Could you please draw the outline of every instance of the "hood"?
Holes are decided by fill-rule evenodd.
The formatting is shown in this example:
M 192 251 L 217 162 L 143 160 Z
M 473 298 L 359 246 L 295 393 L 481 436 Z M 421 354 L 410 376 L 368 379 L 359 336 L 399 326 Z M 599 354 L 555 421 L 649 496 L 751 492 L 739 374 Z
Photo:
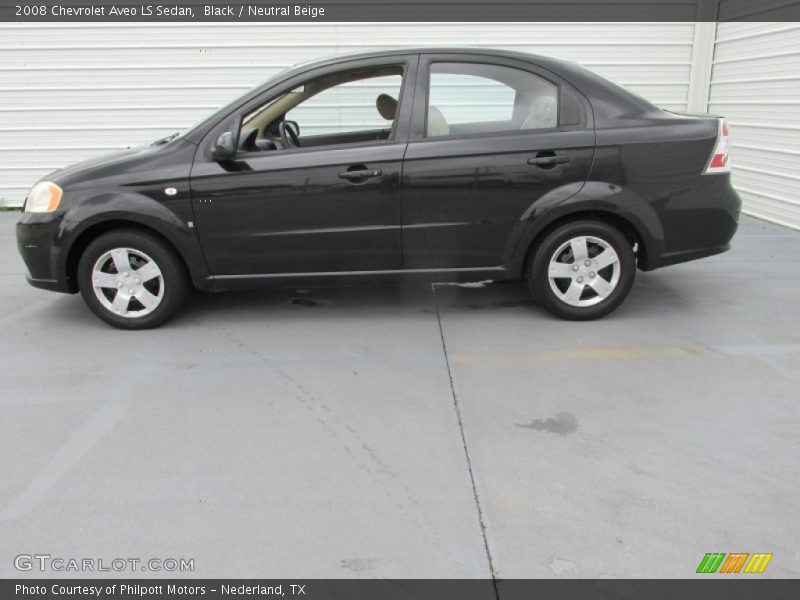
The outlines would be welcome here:
M 156 146 L 148 145 L 128 148 L 124 150 L 116 151 L 88 159 L 72 164 L 48 174 L 44 179 L 55 182 L 63 187 L 93 179 L 101 178 L 111 171 L 118 172 L 129 163 L 135 163 L 141 158 L 151 156 L 154 152 L 158 152 L 164 146 Z
M 123 183 L 127 180 L 141 179 L 148 172 L 164 161 L 171 162 L 166 157 L 187 147 L 195 148 L 188 142 L 178 138 L 166 143 L 160 143 L 130 148 L 105 154 L 70 165 L 49 174 L 43 179 L 55 182 L 66 190 L 92 187 L 112 182 Z

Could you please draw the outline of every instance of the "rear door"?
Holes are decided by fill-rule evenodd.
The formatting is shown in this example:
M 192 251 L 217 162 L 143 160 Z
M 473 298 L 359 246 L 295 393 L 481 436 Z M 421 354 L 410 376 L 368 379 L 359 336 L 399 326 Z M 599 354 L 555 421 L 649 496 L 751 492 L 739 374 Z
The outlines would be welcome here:
M 465 269 L 501 266 L 511 259 L 515 244 L 543 197 L 564 199 L 576 193 L 588 178 L 594 153 L 594 129 L 587 101 L 575 90 L 551 72 L 511 59 L 464 54 L 433 54 L 421 56 L 410 141 L 405 157 L 403 180 L 403 260 L 405 268 Z

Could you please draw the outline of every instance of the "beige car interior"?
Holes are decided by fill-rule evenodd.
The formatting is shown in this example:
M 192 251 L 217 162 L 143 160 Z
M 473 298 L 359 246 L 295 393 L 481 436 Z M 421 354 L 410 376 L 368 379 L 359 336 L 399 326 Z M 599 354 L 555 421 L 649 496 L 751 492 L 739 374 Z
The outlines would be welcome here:
M 496 132 L 502 131 L 547 129 L 556 127 L 558 120 L 557 86 L 541 77 L 523 70 L 492 65 L 461 63 L 456 64 L 436 63 L 431 67 L 431 86 L 436 86 L 436 74 L 462 75 L 488 80 L 494 84 L 501 84 L 514 91 L 513 117 L 508 121 L 500 121 L 487 119 L 479 122 L 448 122 L 446 104 L 428 106 L 426 130 L 427 137 Z M 321 92 L 342 84 L 390 75 L 403 75 L 403 70 L 399 65 L 346 71 L 316 78 L 285 92 L 254 111 L 243 120 L 240 138 L 247 132 L 250 138 L 261 140 L 271 138 L 281 147 L 280 138 L 276 134 L 276 126 L 293 109 Z M 386 93 L 380 93 L 375 100 L 376 110 L 384 120 L 392 122 L 392 131 L 384 134 L 380 139 L 392 139 L 394 132 L 394 123 L 398 108 L 398 99 Z M 324 143 L 347 143 L 349 133 L 341 134 L 341 140 L 331 139 Z M 480 99 L 475 99 L 476 105 L 480 107 Z
M 243 118 L 240 137 L 246 132 L 251 132 L 254 128 L 259 131 L 258 138 L 267 137 L 278 122 L 293 109 L 314 96 L 328 89 L 347 83 L 391 75 L 403 75 L 403 67 L 395 66 L 361 69 L 337 73 L 312 80 L 296 87 L 291 90 L 280 95 Z M 394 121 L 397 110 L 398 100 L 387 94 L 380 94 L 376 99 L 376 108 L 380 115 L 388 121 Z M 394 127 L 392 127 L 391 137 L 394 133 Z
M 558 122 L 558 87 L 542 77 L 519 69 L 482 64 L 457 63 L 459 64 L 435 63 L 431 68 L 431 88 L 436 87 L 436 74 L 460 75 L 487 80 L 507 86 L 514 91 L 514 102 L 512 119 L 505 121 L 488 120 L 481 122 L 470 122 L 448 123 L 445 113 L 441 108 L 432 104 L 428 107 L 426 137 L 438 137 L 450 135 L 487 133 L 504 131 L 550 129 L 556 127 Z M 480 100 L 476 100 L 475 104 L 480 107 Z
M 441 110 L 435 106 L 429 106 L 428 113 L 427 136 L 430 137 L 436 137 L 449 135 L 450 131 L 450 128 Z

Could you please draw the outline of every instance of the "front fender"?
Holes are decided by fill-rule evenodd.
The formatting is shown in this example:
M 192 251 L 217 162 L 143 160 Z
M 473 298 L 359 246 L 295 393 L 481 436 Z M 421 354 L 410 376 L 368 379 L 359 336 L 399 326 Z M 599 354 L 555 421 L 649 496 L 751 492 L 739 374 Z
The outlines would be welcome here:
M 140 192 L 129 190 L 82 190 L 87 196 L 64 212 L 56 244 L 61 248 L 58 254 L 58 272 L 66 272 L 69 260 L 74 260 L 73 249 L 84 247 L 93 233 L 117 226 L 134 225 L 157 233 L 173 246 L 185 262 L 196 287 L 203 288 L 209 274 L 194 225 L 188 184 L 173 198 L 162 202 Z

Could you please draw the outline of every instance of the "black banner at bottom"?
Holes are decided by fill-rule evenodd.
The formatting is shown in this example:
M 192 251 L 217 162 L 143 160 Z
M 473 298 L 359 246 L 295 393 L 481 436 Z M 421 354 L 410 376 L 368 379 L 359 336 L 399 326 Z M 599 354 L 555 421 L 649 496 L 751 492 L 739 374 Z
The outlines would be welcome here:
M 723 598 L 728 600 L 751 599 L 795 599 L 800 597 L 800 580 L 734 579 L 716 577 L 707 579 L 677 580 L 628 580 L 618 579 L 576 580 L 440 580 L 364 579 L 356 580 L 334 579 L 283 580 L 167 579 L 0 579 L 0 598 L 51 600 L 159 600 L 254 598 L 262 599 L 289 598 L 296 600 L 362 600 L 438 600 L 447 599 L 470 600 L 508 600 L 545 598 L 549 600 L 637 600 L 708 599 Z

